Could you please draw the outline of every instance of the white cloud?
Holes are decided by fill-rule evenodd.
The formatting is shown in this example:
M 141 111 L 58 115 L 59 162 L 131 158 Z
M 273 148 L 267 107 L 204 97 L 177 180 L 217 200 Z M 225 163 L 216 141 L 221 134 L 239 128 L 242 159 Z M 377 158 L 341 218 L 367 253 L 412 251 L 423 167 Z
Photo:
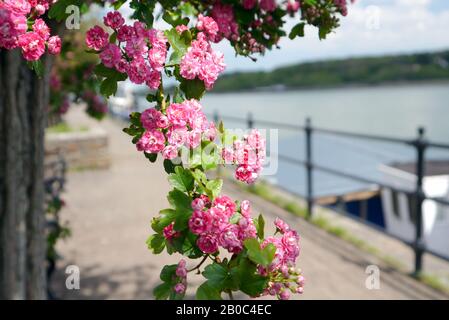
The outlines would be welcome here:
M 226 44 L 220 44 L 218 48 L 224 52 L 229 71 L 255 69 L 270 69 L 277 66 L 304 61 L 353 56 L 391 54 L 409 52 L 440 50 L 449 48 L 449 2 L 445 0 L 389 0 L 379 1 L 359 0 L 350 7 L 348 16 L 342 19 L 342 25 L 336 32 L 323 41 L 319 41 L 316 30 L 311 27 L 306 28 L 306 38 L 293 41 L 286 39 L 280 42 L 282 49 L 269 52 L 256 63 L 244 58 L 234 58 L 233 50 Z M 432 10 L 432 6 L 437 6 L 439 10 Z M 290 27 L 295 22 L 289 22 Z

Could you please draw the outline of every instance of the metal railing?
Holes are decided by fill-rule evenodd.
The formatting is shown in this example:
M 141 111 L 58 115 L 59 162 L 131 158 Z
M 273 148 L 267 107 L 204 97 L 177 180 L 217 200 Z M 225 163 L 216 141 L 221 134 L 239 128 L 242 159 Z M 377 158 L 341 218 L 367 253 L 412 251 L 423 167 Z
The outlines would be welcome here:
M 425 174 L 425 157 L 426 151 L 430 148 L 449 149 L 449 144 L 429 142 L 425 137 L 425 130 L 422 126 L 418 128 L 416 138 L 408 140 L 378 135 L 356 133 L 344 131 L 313 127 L 310 118 L 307 118 L 304 125 L 299 125 L 259 120 L 255 120 L 250 112 L 246 119 L 232 116 L 220 116 L 216 110 L 213 115 L 216 124 L 222 119 L 235 122 L 244 123 L 250 130 L 256 123 L 263 126 L 291 130 L 305 133 L 305 160 L 296 159 L 292 157 L 280 154 L 277 154 L 278 159 L 294 165 L 305 167 L 306 173 L 306 191 L 305 198 L 307 205 L 307 212 L 309 217 L 311 217 L 315 200 L 314 197 L 314 188 L 313 171 L 315 170 L 359 182 L 375 184 L 382 188 L 388 189 L 406 194 L 413 197 L 417 200 L 414 202 L 416 215 L 415 230 L 415 238 L 413 242 L 406 241 L 384 230 L 379 230 L 405 243 L 413 248 L 415 257 L 414 274 L 418 275 L 422 270 L 423 253 L 427 252 L 447 261 L 449 261 L 449 257 L 445 256 L 426 248 L 423 238 L 423 211 L 422 209 L 424 200 L 431 200 L 444 205 L 449 205 L 449 201 L 445 198 L 433 197 L 429 197 L 425 194 L 423 186 L 423 181 Z M 313 148 L 312 137 L 314 133 L 318 133 L 335 136 L 392 143 L 408 146 L 415 149 L 416 159 L 416 166 L 415 171 L 416 177 L 416 183 L 414 189 L 407 189 L 388 184 L 365 177 L 323 166 L 314 163 L 312 157 L 312 150 Z M 362 220 L 359 220 L 372 227 L 373 225 Z M 378 230 L 382 228 L 374 227 Z M 271 155 L 276 156 L 272 152 Z

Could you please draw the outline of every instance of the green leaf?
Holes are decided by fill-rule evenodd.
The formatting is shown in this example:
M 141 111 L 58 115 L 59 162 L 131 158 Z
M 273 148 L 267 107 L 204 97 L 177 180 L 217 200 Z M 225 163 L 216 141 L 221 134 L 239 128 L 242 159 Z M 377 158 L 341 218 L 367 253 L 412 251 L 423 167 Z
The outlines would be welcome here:
M 188 162 L 188 166 L 191 168 L 195 168 L 201 166 L 201 164 L 202 150 L 200 146 L 196 148 L 192 150 L 193 149 L 188 150 L 183 148 L 183 154 L 185 154 L 184 152 L 188 152 L 189 158 Z
M 117 0 L 112 4 L 115 10 L 121 9 L 120 8 L 123 4 L 127 2 L 127 0 Z
M 160 275 L 160 279 L 164 282 L 166 282 L 172 284 L 176 279 L 176 273 L 177 265 L 175 264 L 171 265 L 165 265 L 161 271 Z
M 219 157 L 216 144 L 210 141 L 204 141 L 201 145 L 201 167 L 202 165 L 204 171 L 209 171 L 207 170 L 215 169 L 219 160 Z
M 41 60 L 37 60 L 35 61 L 29 61 L 28 64 L 29 68 L 35 72 L 38 77 L 38 78 L 42 78 L 44 73 L 44 66 Z
M 176 209 L 186 209 L 191 210 L 191 203 L 192 199 L 181 191 L 175 189 L 175 190 L 170 191 L 168 195 L 168 200 L 171 205 Z
M 235 275 L 239 281 L 239 290 L 252 297 L 256 296 L 262 292 L 267 287 L 268 281 L 268 277 L 260 276 L 256 271 L 256 265 L 246 258 L 241 259 L 237 267 L 232 270 Z
M 171 174 L 169 173 L 174 173 L 175 171 L 175 167 L 176 167 L 171 160 L 167 159 L 165 159 L 163 163 L 165 171 L 167 172 L 165 173 Z
M 212 198 L 216 198 L 220 193 L 222 188 L 223 182 L 223 180 L 221 179 L 215 179 L 207 182 L 206 187 L 212 196 Z
M 157 99 L 156 95 L 152 94 L 149 94 L 146 96 L 146 100 L 151 103 L 152 102 L 156 102 L 157 100 Z
M 156 1 L 148 1 L 132 0 L 130 3 L 130 8 L 133 9 L 133 13 L 131 17 L 131 18 L 136 19 L 147 24 L 147 27 L 150 28 L 152 27 L 154 20 L 153 12 L 154 12 Z
M 126 80 L 128 75 L 121 73 L 114 69 L 108 68 L 101 64 L 100 64 L 95 67 L 94 72 L 96 75 L 105 78 L 102 82 L 100 86 L 100 93 L 106 97 L 110 97 L 111 95 L 115 95 L 117 88 L 117 82 Z
M 225 132 L 224 124 L 223 121 L 220 121 L 218 127 L 218 131 L 222 134 L 226 133 Z
M 180 88 L 185 94 L 187 99 L 195 99 L 200 100 L 203 95 L 205 92 L 205 86 L 203 81 L 197 78 L 196 78 L 192 80 L 182 79 L 180 86 Z
M 172 290 L 172 287 L 170 283 L 163 283 L 154 288 L 153 293 L 153 294 L 157 300 L 166 300 L 169 296 Z
M 178 231 L 181 231 L 188 228 L 188 221 L 193 211 L 191 205 L 192 199 L 187 195 L 176 188 L 169 193 L 168 198 L 169 203 L 174 207 L 176 212 L 175 216 L 175 220 L 174 229 Z
M 151 226 L 153 230 L 157 233 L 162 233 L 164 228 L 171 224 L 175 220 L 176 216 L 176 211 L 173 209 L 163 209 L 165 210 L 161 210 L 158 217 L 154 217 L 152 220 Z
M 181 37 L 181 35 L 177 32 L 176 28 L 172 28 L 172 29 L 166 31 L 165 34 L 169 43 L 173 50 L 173 52 L 171 56 L 170 57 L 168 64 L 171 65 L 179 64 L 180 63 L 182 58 L 187 51 L 188 48 L 190 44 L 188 41 L 188 37 Z
M 194 179 L 190 171 L 185 169 L 180 166 L 176 166 L 178 167 L 175 167 L 175 173 L 171 173 L 168 178 L 169 181 L 172 186 L 177 189 L 183 192 L 189 192 L 193 190 L 194 184 Z
M 238 213 L 234 213 L 229 220 L 229 223 L 233 224 L 237 224 L 242 216 L 241 214 L 237 212 Z
M 236 290 L 238 287 L 238 279 L 234 277 L 223 264 L 213 263 L 206 267 L 202 274 L 208 281 L 209 285 L 215 289 L 220 292 L 229 290 Z
M 219 291 L 214 288 L 210 285 L 209 281 L 207 281 L 198 287 L 196 294 L 196 299 L 199 300 L 222 300 L 221 295 Z
M 200 184 L 206 184 L 207 182 L 207 178 L 205 173 L 199 169 L 194 169 L 196 170 L 192 173 L 195 180 Z
M 156 153 L 150 153 L 144 152 L 145 157 L 152 163 L 156 162 L 158 154 Z
M 192 232 L 188 231 L 182 246 L 182 251 L 183 255 L 184 255 L 191 259 L 196 259 L 202 257 L 203 257 L 204 253 L 199 249 L 196 243 L 198 238 L 198 236 L 193 234 Z
M 264 239 L 264 232 L 265 222 L 263 216 L 260 214 L 257 220 L 256 226 L 257 234 L 260 240 Z
M 289 38 L 293 40 L 295 38 L 298 36 L 300 37 L 304 37 L 304 31 L 305 23 L 297 23 L 292 29 L 289 34 Z
M 256 239 L 252 238 L 244 241 L 244 245 L 248 252 L 248 256 L 250 260 L 257 264 L 259 264 L 267 268 L 274 258 L 276 250 L 276 248 L 272 243 L 268 244 L 265 248 L 261 249 L 259 242 Z
M 167 10 L 166 10 L 163 15 L 163 20 L 172 26 L 175 27 L 182 24 L 187 25 L 189 21 L 190 20 L 186 17 L 183 18 L 179 13 Z
M 100 89 L 100 93 L 107 98 L 108 98 L 116 93 L 118 87 L 117 85 L 117 81 L 112 78 L 106 78 L 101 82 Z
M 176 103 L 181 103 L 185 100 L 182 95 L 180 90 L 179 87 L 175 87 L 174 91 L 173 102 Z
M 159 234 L 154 234 L 149 237 L 146 242 L 148 246 L 149 249 L 152 250 L 153 254 L 158 254 L 162 252 L 165 247 L 165 237 Z

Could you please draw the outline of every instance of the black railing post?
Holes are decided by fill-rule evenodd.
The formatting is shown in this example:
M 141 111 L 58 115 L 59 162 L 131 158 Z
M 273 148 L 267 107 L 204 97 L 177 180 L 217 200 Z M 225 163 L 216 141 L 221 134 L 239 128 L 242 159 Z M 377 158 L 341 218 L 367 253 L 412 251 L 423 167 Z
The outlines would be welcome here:
M 254 127 L 254 123 L 253 116 L 251 112 L 249 112 L 247 118 L 247 125 L 248 129 L 253 129 Z
M 309 218 L 312 216 L 313 208 L 313 182 L 312 177 L 313 171 L 312 173 L 313 168 L 312 163 L 312 130 L 311 121 L 308 117 L 305 124 L 305 141 L 306 146 L 305 150 L 306 154 L 306 179 L 307 189 L 306 193 L 307 207 L 307 214 Z
M 422 234 L 423 224 L 423 214 L 422 210 L 423 204 L 425 197 L 423 186 L 423 182 L 425 171 L 425 153 L 427 145 L 424 135 L 425 133 L 425 129 L 421 127 L 418 130 L 418 137 L 414 145 L 417 151 L 416 174 L 416 180 L 415 201 L 416 205 L 415 228 L 416 226 L 415 235 L 415 241 L 414 245 L 415 257 L 415 266 L 414 275 L 418 277 L 422 269 L 422 259 L 425 248 Z
M 217 110 L 214 110 L 213 115 L 214 122 L 217 127 L 219 123 L 219 114 Z

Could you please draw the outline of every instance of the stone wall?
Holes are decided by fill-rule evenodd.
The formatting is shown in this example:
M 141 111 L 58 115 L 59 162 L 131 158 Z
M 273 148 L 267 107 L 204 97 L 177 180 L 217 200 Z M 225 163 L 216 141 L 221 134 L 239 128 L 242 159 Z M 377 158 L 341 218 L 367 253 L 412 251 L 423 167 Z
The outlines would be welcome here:
M 108 137 L 106 133 L 103 129 L 96 127 L 86 131 L 59 133 L 47 133 L 45 142 L 46 156 L 47 158 L 51 158 L 60 154 L 65 158 L 69 170 L 98 169 L 105 169 L 109 167 L 110 163 L 110 159 L 108 149 Z

